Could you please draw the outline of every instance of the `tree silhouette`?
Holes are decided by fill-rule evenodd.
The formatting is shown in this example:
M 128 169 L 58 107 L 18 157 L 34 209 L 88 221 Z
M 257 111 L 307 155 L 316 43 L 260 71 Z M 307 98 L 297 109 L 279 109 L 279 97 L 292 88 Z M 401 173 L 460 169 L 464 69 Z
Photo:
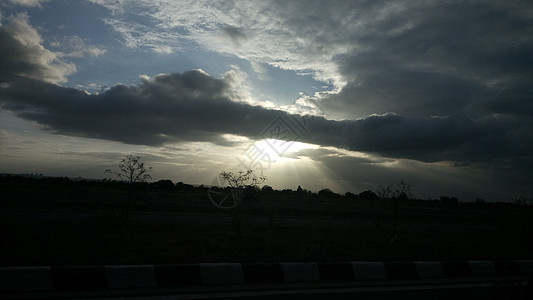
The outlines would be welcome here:
M 334 192 L 328 188 L 325 188 L 319 191 L 318 192 L 318 196 L 319 196 L 325 199 L 339 198 L 340 196 L 340 195 Z
M 109 173 L 114 175 L 120 179 L 128 183 L 128 198 L 127 205 L 125 211 L 125 222 L 128 221 L 130 212 L 133 195 L 133 188 L 136 183 L 144 182 L 152 177 L 148 174 L 152 171 L 151 167 L 146 168 L 144 164 L 141 160 L 141 156 L 136 156 L 130 153 L 126 158 L 122 159 L 118 165 L 118 171 L 114 171 L 110 169 L 108 169 L 104 172 Z
M 226 181 L 230 187 L 232 199 L 235 205 L 228 207 L 233 209 L 233 217 L 235 233 L 239 237 L 241 233 L 242 222 L 241 213 L 241 206 L 245 191 L 248 189 L 253 187 L 266 181 L 266 177 L 263 176 L 256 178 L 253 173 L 253 170 L 248 170 L 244 171 L 240 171 L 236 173 L 222 171 L 219 176 Z M 219 208 L 221 203 L 218 203 Z
M 378 186 L 377 190 L 377 194 L 379 198 L 383 202 L 389 202 L 392 206 L 392 211 L 389 216 L 390 221 L 392 222 L 390 230 L 391 230 L 391 242 L 394 243 L 397 239 L 397 230 L 399 218 L 399 211 L 401 203 L 412 198 L 412 192 L 411 185 L 407 183 L 403 180 L 401 180 L 393 191 L 392 187 L 389 185 L 385 187 Z
M 261 189 L 262 192 L 265 193 L 270 193 L 268 194 L 274 193 L 274 189 L 270 186 L 268 185 L 264 185 Z

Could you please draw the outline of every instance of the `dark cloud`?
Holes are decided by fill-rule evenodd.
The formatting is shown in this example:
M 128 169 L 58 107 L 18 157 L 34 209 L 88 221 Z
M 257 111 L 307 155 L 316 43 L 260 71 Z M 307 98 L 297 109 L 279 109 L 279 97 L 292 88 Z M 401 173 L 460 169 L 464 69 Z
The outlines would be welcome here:
M 4 82 L 12 75 L 18 75 L 53 83 L 66 82 L 66 76 L 76 71 L 76 67 L 71 63 L 66 62 L 61 59 L 62 54 L 50 51 L 43 47 L 41 38 L 37 31 L 29 24 L 28 15 L 23 14 L 9 18 L 10 23 L 6 26 L 0 25 L 0 57 L 0 82 Z
M 327 111 L 343 118 L 360 117 L 375 113 L 395 112 L 402 115 L 414 116 L 447 115 L 478 115 L 480 106 L 489 106 L 497 108 L 518 107 L 533 111 L 533 101 L 523 101 L 533 95 L 533 88 L 530 82 L 533 75 L 533 24 L 531 20 L 531 6 L 519 1 L 507 4 L 487 1 L 470 3 L 456 2 L 407 3 L 400 9 L 365 25 L 365 33 L 354 34 L 351 38 L 357 46 L 353 50 L 336 57 L 337 65 L 348 82 L 340 94 L 334 95 L 323 104 Z M 502 111 L 498 109 L 490 113 Z
M 223 138 L 224 134 L 242 135 L 253 139 L 276 138 L 294 139 L 305 142 L 379 154 L 388 157 L 400 157 L 432 162 L 441 160 L 468 161 L 501 158 L 511 155 L 529 155 L 530 143 L 522 139 L 527 132 L 516 126 L 525 124 L 513 124 L 508 120 L 495 117 L 475 120 L 461 117 L 408 117 L 395 114 L 372 115 L 358 120 L 335 121 L 319 117 L 299 116 L 233 101 L 225 95 L 231 86 L 223 79 L 216 79 L 200 71 L 191 72 L 159 75 L 151 79 L 144 78 L 138 86 L 117 85 L 101 94 L 88 94 L 83 91 L 24 78 L 12 81 L 7 88 L 0 89 L 0 97 L 3 109 L 11 110 L 21 117 L 39 122 L 52 132 L 63 134 L 112 140 L 131 144 L 160 145 L 167 143 L 186 141 L 207 141 L 228 146 L 236 143 Z
M 222 144 L 227 143 L 219 136 L 224 133 L 231 133 L 248 136 L 261 132 L 274 116 L 275 111 L 264 111 L 260 108 L 230 101 L 224 94 L 228 89 L 227 83 L 220 79 L 215 79 L 200 71 L 191 71 L 181 74 L 160 75 L 150 80 L 145 79 L 137 86 L 117 85 L 101 94 L 90 95 L 80 90 L 62 87 L 38 81 L 20 78 L 9 83 L 9 87 L 0 90 L 0 96 L 3 100 L 3 108 L 14 111 L 21 117 L 34 120 L 48 127 L 51 132 L 119 141 L 132 144 L 159 145 L 163 143 L 185 141 L 214 141 Z
M 365 3 L 367 16 L 359 18 L 360 29 L 343 33 L 355 45 L 351 50 L 336 56 L 334 60 L 347 83 L 338 94 L 329 94 L 320 103 L 329 116 L 355 121 L 345 121 L 349 126 L 350 137 L 344 145 L 349 149 L 378 153 L 391 157 L 401 157 L 427 161 L 452 160 L 461 165 L 490 161 L 499 166 L 505 161 L 518 169 L 531 167 L 530 159 L 533 148 L 533 84 L 533 23 L 531 19 L 533 8 L 527 1 L 516 1 L 512 3 L 493 2 L 398 2 L 394 9 L 380 2 Z M 332 43 L 341 44 L 346 41 L 333 38 Z
M 498 117 L 489 117 L 478 119 L 473 119 L 458 117 L 433 117 L 423 118 L 402 116 L 393 114 L 374 115 L 358 120 L 333 121 L 317 118 L 310 122 L 310 136 L 307 141 L 322 145 L 330 145 L 356 151 L 376 153 L 386 157 L 406 158 L 429 162 L 444 161 L 470 162 L 489 161 L 496 158 L 516 158 L 521 156 L 528 157 L 533 149 L 533 144 L 530 139 L 532 126 L 524 121 L 514 124 L 504 118 Z

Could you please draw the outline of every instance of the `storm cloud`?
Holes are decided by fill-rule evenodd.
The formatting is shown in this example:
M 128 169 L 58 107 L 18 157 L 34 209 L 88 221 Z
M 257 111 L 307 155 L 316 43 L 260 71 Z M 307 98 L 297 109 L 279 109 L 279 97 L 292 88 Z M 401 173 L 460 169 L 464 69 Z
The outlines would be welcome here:
M 404 3 L 395 10 L 367 25 L 364 32 L 353 34 L 352 38 L 357 47 L 333 58 L 347 82 L 340 92 L 323 101 L 324 108 L 331 114 L 341 118 L 362 117 L 374 113 L 392 112 L 409 116 L 430 116 L 465 115 L 471 117 L 494 113 L 503 114 L 520 111 L 532 115 L 533 108 L 531 79 L 533 75 L 533 26 L 531 22 L 532 7 L 521 1 L 506 4 L 499 2 L 483 1 L 466 4 L 457 2 Z
M 140 84 L 133 86 L 117 85 L 100 94 L 89 94 L 83 91 L 30 79 L 20 78 L 1 90 L 2 108 L 12 111 L 22 118 L 32 120 L 44 125 L 45 129 L 54 133 L 119 141 L 124 143 L 156 146 L 171 143 L 189 141 L 206 141 L 229 146 L 232 142 L 224 138 L 224 134 L 241 135 L 255 140 L 266 138 L 292 139 L 304 142 L 378 154 L 389 157 L 407 158 L 430 162 L 443 160 L 462 161 L 480 160 L 480 153 L 487 153 L 487 149 L 495 150 L 482 159 L 490 159 L 512 155 L 527 155 L 528 145 L 519 147 L 508 136 L 511 130 L 505 120 L 491 119 L 477 120 L 455 117 L 408 117 L 395 114 L 372 115 L 363 119 L 338 121 L 312 116 L 292 115 L 280 110 L 273 110 L 234 101 L 227 96 L 230 86 L 227 80 L 214 78 L 198 69 L 183 73 L 165 74 L 150 78 L 143 76 Z M 298 128 L 305 124 L 305 130 Z

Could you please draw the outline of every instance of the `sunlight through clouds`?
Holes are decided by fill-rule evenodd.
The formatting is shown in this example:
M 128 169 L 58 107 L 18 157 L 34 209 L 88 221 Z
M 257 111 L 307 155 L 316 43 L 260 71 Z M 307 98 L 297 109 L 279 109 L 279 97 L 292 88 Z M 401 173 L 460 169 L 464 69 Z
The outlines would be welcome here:
M 533 192 L 529 178 L 533 178 L 533 108 L 531 83 L 533 64 L 531 29 L 533 8 L 528 1 L 499 2 L 409 1 L 238 1 L 77 1 L 49 1 L 13 0 L 0 3 L 0 149 L 0 172 L 41 172 L 94 177 L 125 152 L 136 152 L 156 167 L 155 177 L 207 185 L 218 172 L 229 169 L 255 169 L 272 178 L 274 188 L 295 188 L 300 184 L 313 191 L 328 187 L 337 192 L 372 190 L 378 185 L 396 182 L 403 178 L 413 184 L 421 197 L 436 197 L 449 190 L 469 200 L 479 197 L 493 200 Z

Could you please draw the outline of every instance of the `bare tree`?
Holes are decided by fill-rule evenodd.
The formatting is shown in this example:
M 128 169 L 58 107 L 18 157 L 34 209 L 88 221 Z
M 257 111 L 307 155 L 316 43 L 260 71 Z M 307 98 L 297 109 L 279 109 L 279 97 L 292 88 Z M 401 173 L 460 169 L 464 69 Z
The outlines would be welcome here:
M 239 171 L 236 175 L 232 172 L 226 172 L 224 171 L 220 173 L 221 177 L 226 180 L 231 187 L 236 188 L 243 188 L 247 186 L 252 186 L 263 183 L 266 179 L 266 177 L 262 176 L 258 178 L 253 175 L 253 170 L 248 170 L 246 171 Z
M 385 187 L 379 185 L 377 189 L 377 194 L 379 198 L 382 202 L 388 202 L 392 206 L 392 210 L 389 214 L 388 218 L 392 223 L 390 227 L 391 233 L 391 242 L 394 243 L 397 239 L 397 232 L 399 217 L 399 213 L 401 202 L 412 198 L 412 192 L 411 185 L 403 180 L 401 180 L 398 184 L 394 190 L 393 190 L 391 186 L 389 185 Z
M 141 157 L 130 154 L 123 159 L 122 159 L 118 165 L 118 171 L 114 171 L 108 168 L 105 172 L 115 175 L 118 178 L 128 183 L 128 199 L 126 208 L 125 213 L 125 222 L 128 221 L 130 212 L 133 195 L 133 188 L 136 183 L 144 182 L 149 179 L 151 179 L 150 173 L 153 169 L 150 167 L 146 168 L 144 162 L 141 161 Z
M 241 211 L 241 206 L 245 191 L 248 189 L 253 187 L 266 181 L 266 177 L 262 176 L 258 177 L 254 177 L 253 170 L 247 170 L 245 171 L 240 171 L 236 173 L 224 171 L 220 173 L 220 177 L 227 182 L 229 186 L 231 191 L 231 195 L 234 202 L 232 206 L 228 207 L 233 209 L 233 215 L 234 227 L 236 235 L 240 237 L 242 224 Z M 215 203 L 215 205 L 219 206 L 223 203 Z

